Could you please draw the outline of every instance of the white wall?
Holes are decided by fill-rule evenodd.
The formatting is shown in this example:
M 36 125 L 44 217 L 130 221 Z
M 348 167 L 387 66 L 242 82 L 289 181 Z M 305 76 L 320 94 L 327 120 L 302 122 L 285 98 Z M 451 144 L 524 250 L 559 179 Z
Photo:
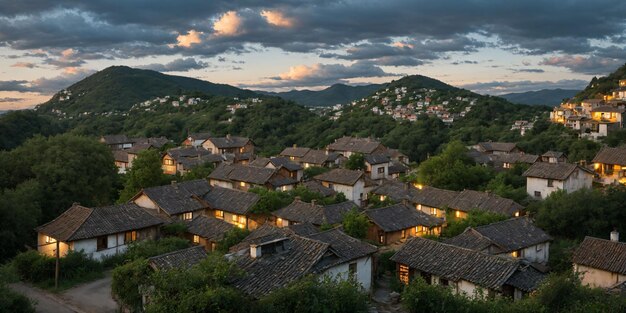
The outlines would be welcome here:
M 572 192 L 584 188 L 592 188 L 593 174 L 580 170 L 582 169 L 577 169 L 565 182 L 565 187 L 564 187 L 567 192 Z
M 74 251 L 82 251 L 92 258 L 97 260 L 101 260 L 104 256 L 109 256 L 124 252 L 127 248 L 124 239 L 124 233 L 117 234 L 109 235 L 107 237 L 108 248 L 103 250 L 97 251 L 97 239 L 93 238 L 75 241 L 73 243 L 73 247 Z M 117 235 L 117 241 L 115 240 Z
M 540 263 L 547 263 L 549 259 L 549 248 L 550 242 L 546 242 L 533 246 L 532 246 L 522 250 L 521 257 L 531 262 Z
M 574 268 L 575 272 L 582 273 L 582 278 L 581 283 L 584 285 L 588 285 L 592 287 L 606 288 L 611 287 L 615 285 L 620 282 L 626 281 L 626 275 L 622 275 L 594 268 L 576 264 L 574 264 Z
M 233 184 L 234 183 L 224 181 L 211 179 L 210 181 L 210 185 L 213 186 L 217 186 L 230 189 L 234 189 Z
M 377 180 L 387 178 L 389 169 L 388 170 L 389 163 L 383 163 L 381 164 L 371 165 L 370 167 L 368 164 L 368 170 L 371 171 L 370 176 L 371 179 Z M 379 168 L 384 168 L 384 173 L 378 173 Z
M 343 279 L 347 279 L 349 274 L 349 264 L 356 262 L 357 264 L 356 268 L 357 268 L 355 277 L 357 281 L 366 291 L 370 291 L 372 284 L 372 267 L 373 265 L 371 256 L 367 256 L 359 259 L 344 263 L 338 265 L 328 269 L 322 274 L 331 277 L 337 277 Z
M 564 189 L 564 181 L 553 180 L 553 187 L 547 187 L 548 181 L 549 180 L 545 179 L 532 177 L 527 177 L 527 192 L 531 197 L 535 197 L 535 192 L 538 191 L 541 193 L 540 199 L 544 199 L 550 194 L 558 190 Z
M 148 197 L 144 194 L 142 193 L 140 196 L 133 201 L 136 204 L 141 207 L 157 210 L 158 208 L 156 204 Z

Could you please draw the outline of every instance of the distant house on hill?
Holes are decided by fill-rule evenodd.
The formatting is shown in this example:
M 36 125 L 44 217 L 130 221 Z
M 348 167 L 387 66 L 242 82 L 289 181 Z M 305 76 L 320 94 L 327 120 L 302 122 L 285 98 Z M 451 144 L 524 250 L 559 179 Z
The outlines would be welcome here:
M 572 192 L 584 188 L 591 188 L 594 175 L 592 171 L 574 164 L 566 163 L 551 163 L 539 162 L 532 165 L 527 171 L 522 175 L 527 178 L 527 192 L 530 196 L 541 199 L 545 199 L 552 193 L 558 190 L 563 190 L 567 192 Z
M 386 153 L 387 148 L 378 141 L 371 138 L 342 137 L 342 138 L 337 139 L 332 143 L 328 145 L 327 150 L 330 152 L 336 152 L 342 155 L 346 158 L 355 153 L 360 153 L 365 155 L 369 154 L 380 153 Z
M 626 282 L 626 243 L 619 241 L 619 235 L 616 231 L 611 233 L 611 240 L 606 240 L 587 236 L 572 255 L 572 261 L 575 272 L 582 274 L 581 282 L 592 287 L 609 288 Z
M 55 256 L 58 248 L 59 256 L 64 256 L 70 251 L 82 251 L 90 257 L 99 260 L 126 251 L 127 245 L 132 242 L 141 240 L 154 239 L 158 236 L 158 229 L 163 220 L 145 209 L 133 204 L 124 204 L 111 206 L 90 208 L 75 204 L 53 220 L 36 228 L 38 240 L 37 248 L 40 253 L 51 256 Z
M 609 147 L 603 147 L 596 155 L 592 161 L 594 165 L 595 172 L 599 175 L 599 179 L 601 183 L 606 185 L 611 184 L 618 184 L 616 183 L 626 184 L 626 146 L 613 148 Z
M 311 150 L 310 148 L 302 147 L 298 147 L 294 144 L 293 147 L 289 147 L 284 149 L 279 155 L 279 156 L 288 158 L 292 161 L 295 162 L 300 163 L 301 158 L 302 158 Z
M 553 151 L 547 151 L 547 152 L 541 155 L 541 160 L 542 162 L 551 163 L 567 163 L 567 157 L 563 152 Z
M 481 153 L 488 154 L 492 154 L 496 155 L 499 154 L 503 154 L 518 153 L 523 152 L 515 143 L 501 142 L 482 142 L 472 147 Z
M 316 176 L 313 178 L 320 182 L 325 187 L 330 188 L 339 193 L 343 193 L 346 197 L 346 199 L 350 200 L 360 206 L 367 200 L 367 195 L 372 188 L 376 185 L 364 172 L 344 169 L 334 169 L 330 171 Z

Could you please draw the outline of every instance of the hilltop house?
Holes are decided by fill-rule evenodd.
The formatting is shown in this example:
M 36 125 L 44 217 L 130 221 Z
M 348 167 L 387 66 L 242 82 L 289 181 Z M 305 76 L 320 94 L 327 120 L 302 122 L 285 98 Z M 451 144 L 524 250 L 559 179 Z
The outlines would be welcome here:
M 304 147 L 297 147 L 294 143 L 293 147 L 289 147 L 284 149 L 278 156 L 285 157 L 294 162 L 301 163 L 300 160 L 312 149 Z
M 251 211 L 254 206 L 259 200 L 260 196 L 254 193 L 215 186 L 210 191 L 202 196 L 202 198 L 207 208 L 208 215 L 227 222 L 243 229 L 256 229 L 259 223 L 255 220 L 256 216 Z
M 607 136 L 610 131 L 617 130 L 623 128 L 623 115 L 625 111 L 624 106 L 618 106 L 609 105 L 605 106 L 601 106 L 594 108 L 590 111 L 591 116 L 589 133 L 584 133 L 584 135 L 589 136 L 595 139 Z
M 121 135 L 105 135 L 100 137 L 99 142 L 103 143 L 113 150 L 118 150 L 131 148 L 135 142 L 135 139 L 130 138 L 123 134 Z
M 252 166 L 263 167 L 268 168 L 277 169 L 280 174 L 285 177 L 289 177 L 298 181 L 302 180 L 303 174 L 303 169 L 301 165 L 291 161 L 287 158 L 283 157 L 276 157 L 268 158 L 258 157 L 248 165 Z
M 332 189 L 338 193 L 343 193 L 347 199 L 352 201 L 358 205 L 361 206 L 367 198 L 367 195 L 371 189 L 376 185 L 364 172 L 344 169 L 334 169 L 330 171 L 316 176 L 313 178 L 322 183 L 323 186 Z
M 526 217 L 519 217 L 477 227 L 469 227 L 462 233 L 452 238 L 445 240 L 444 243 L 453 245 L 494 255 L 505 256 L 524 259 L 530 262 L 544 264 L 548 262 L 549 254 L 549 245 L 552 238 L 542 230 L 534 225 L 530 219 Z
M 207 132 L 203 132 L 201 133 L 190 133 L 187 137 L 182 143 L 181 146 L 186 147 L 201 147 L 204 142 L 212 136 L 211 133 Z
M 138 192 L 130 201 L 144 208 L 154 210 L 155 214 L 165 215 L 169 218 L 179 219 L 185 221 L 191 220 L 196 216 L 204 214 L 204 210 L 206 209 L 206 205 L 200 200 L 204 194 L 208 193 L 211 188 L 205 180 L 200 179 L 196 180 L 188 181 L 178 183 L 174 181 L 168 185 L 145 188 Z
M 236 226 L 223 220 L 210 216 L 198 215 L 190 221 L 186 221 L 187 228 L 185 232 L 185 237 L 195 245 L 202 246 L 207 251 L 216 251 L 218 242 L 223 239 L 224 235 Z
M 518 260 L 487 254 L 481 252 L 422 238 L 411 238 L 390 259 L 395 262 L 399 279 L 402 283 L 407 284 L 416 277 L 421 277 L 429 284 L 447 286 L 455 293 L 472 297 L 500 295 L 518 300 L 537 289 L 546 276 L 529 265 L 526 265 Z M 480 289 L 487 290 L 484 295 L 478 293 Z
M 613 148 L 609 147 L 603 147 L 596 155 L 592 161 L 594 165 L 594 170 L 599 176 L 599 180 L 603 185 L 620 183 L 622 184 L 626 184 L 626 146 Z
M 335 152 L 342 155 L 347 158 L 354 153 L 358 153 L 366 155 L 370 154 L 381 153 L 386 153 L 387 148 L 378 141 L 371 138 L 342 137 L 342 138 L 337 139 L 332 143 L 328 145 L 327 150 L 330 152 Z
M 567 163 L 568 160 L 566 155 L 562 152 L 554 151 L 547 151 L 547 152 L 541 155 L 541 162 L 552 163 Z
M 385 179 L 389 177 L 389 168 L 391 164 L 391 160 L 387 155 L 381 154 L 370 154 L 365 156 L 365 163 L 366 167 L 365 172 L 370 175 L 370 179 L 377 180 Z
M 209 176 L 209 181 L 212 186 L 220 186 L 225 188 L 236 189 L 246 191 L 251 188 L 256 187 L 266 188 L 269 190 L 278 190 L 285 191 L 293 189 L 297 183 L 296 179 L 287 176 L 283 176 L 278 169 L 266 168 L 246 165 L 232 164 L 220 164 Z
M 587 169 L 574 164 L 566 163 L 551 163 L 539 162 L 532 165 L 527 171 L 522 175 L 527 178 L 527 193 L 531 196 L 537 198 L 544 199 L 557 190 L 563 190 L 567 192 L 572 192 L 584 188 L 591 188 L 593 180 L 593 172 Z
M 410 237 L 429 235 L 439 235 L 444 222 L 441 218 L 434 217 L 403 204 L 398 204 L 381 208 L 365 210 L 364 213 L 370 221 L 370 226 L 367 233 L 367 239 L 385 245 L 391 244 L 405 240 Z
M 580 245 L 574 252 L 572 256 L 573 267 L 575 272 L 582 274 L 581 282 L 586 285 L 603 288 L 610 288 L 626 281 L 626 243 L 619 241 L 619 234 L 615 231 L 611 233 L 610 240 L 601 239 L 587 236 Z
M 182 148 L 176 148 L 170 149 L 162 156 L 162 168 L 164 173 L 170 175 L 181 174 L 181 175 L 186 173 L 194 167 L 204 164 L 210 163 L 216 166 L 227 159 L 222 155 L 218 155 L 212 154 L 208 151 L 202 148 L 194 147 L 184 147 Z
M 292 203 L 285 207 L 271 213 L 275 218 L 275 224 L 279 227 L 286 227 L 290 225 L 305 223 L 309 223 L 315 226 L 319 227 L 323 225 L 329 225 L 340 224 L 343 219 L 343 215 L 349 212 L 356 205 L 351 201 L 347 201 L 342 203 L 327 205 L 318 205 L 314 199 L 311 203 L 308 203 L 295 199 Z
M 38 241 L 37 248 L 40 253 L 51 256 L 55 256 L 58 250 L 59 256 L 64 256 L 70 251 L 82 251 L 90 257 L 99 260 L 105 257 L 124 252 L 130 242 L 139 240 L 154 239 L 158 236 L 158 229 L 163 220 L 144 209 L 134 204 L 127 204 L 90 208 L 75 204 L 53 220 L 36 228 Z
M 504 154 L 519 153 L 523 152 L 515 143 L 501 142 L 481 142 L 471 148 L 473 148 L 478 151 L 485 154 L 494 154 L 492 155 Z

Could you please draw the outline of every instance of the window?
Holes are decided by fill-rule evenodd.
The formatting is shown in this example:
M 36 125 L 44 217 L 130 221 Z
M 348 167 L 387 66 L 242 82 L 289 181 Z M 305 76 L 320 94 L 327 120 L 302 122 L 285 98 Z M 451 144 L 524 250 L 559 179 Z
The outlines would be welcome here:
M 383 174 L 385 173 L 385 169 L 384 167 L 380 167 L 379 169 L 378 167 L 378 172 L 379 174 Z
M 294 159 L 295 161 L 295 157 L 294 156 L 290 156 L 289 159 L 293 161 Z
M 430 214 L 434 216 L 438 215 L 437 214 L 437 209 L 435 208 L 430 208 Z
M 224 219 L 224 211 L 218 210 L 216 210 L 215 213 L 215 217 L 219 219 Z
M 53 238 L 48 236 L 44 236 L 44 239 L 45 243 L 54 243 L 57 241 Z
M 101 237 L 97 237 L 97 249 L 98 251 L 103 250 L 108 248 L 108 240 L 107 236 L 99 236 Z
M 387 196 L 382 195 L 381 194 L 379 198 L 381 202 L 382 201 L 385 201 L 386 197 Z
M 539 191 L 535 191 L 534 194 L 535 197 L 540 198 L 541 196 L 541 192 Z
M 553 187 L 553 181 L 554 183 L 553 179 L 548 179 L 547 182 L 547 186 L 549 187 Z
M 281 218 L 277 218 L 276 221 L 276 225 L 279 227 L 283 227 L 283 220 Z
M 517 258 L 521 256 L 521 252 L 520 250 L 516 250 L 516 251 L 511 252 L 511 256 L 515 258 Z
M 174 165 L 174 160 L 170 159 L 164 159 L 164 164 L 167 165 Z
M 401 237 L 402 239 L 406 238 L 406 230 L 402 230 L 401 233 Z
M 538 252 L 542 251 L 542 245 L 540 244 L 538 245 L 536 245 L 536 252 Z
M 355 261 L 354 263 L 350 263 L 349 266 L 348 273 L 349 271 L 349 277 L 352 279 L 354 279 L 357 271 L 357 264 Z
M 192 212 L 187 212 L 182 214 L 182 219 L 185 220 L 191 220 L 193 216 Z
M 458 218 L 459 218 L 461 214 L 460 215 L 461 212 L 457 210 L 456 212 L 455 210 L 455 217 Z
M 241 187 L 245 187 L 246 185 L 246 183 L 244 182 L 239 182 L 239 184 Z
M 399 279 L 403 284 L 408 285 L 409 281 L 409 268 L 407 265 L 401 264 L 400 263 L 398 272 L 399 274 Z
M 200 242 L 200 237 L 197 235 L 193 235 L 193 243 L 195 244 L 199 244 Z
M 446 279 L 440 278 L 440 285 L 445 286 L 449 286 L 449 281 Z
M 130 231 L 125 233 L 125 243 L 128 243 L 133 242 L 137 240 L 137 232 L 135 231 Z

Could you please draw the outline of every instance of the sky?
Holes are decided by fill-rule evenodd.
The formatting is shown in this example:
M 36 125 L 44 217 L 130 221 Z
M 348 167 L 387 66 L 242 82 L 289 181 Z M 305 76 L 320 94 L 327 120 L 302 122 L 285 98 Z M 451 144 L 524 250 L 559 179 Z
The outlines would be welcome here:
M 420 74 L 483 94 L 499 94 L 552 88 L 583 89 L 592 77 L 606 75 L 626 63 L 626 1 L 620 0 L 523 0 L 447 0 L 377 1 L 275 0 L 271 1 L 171 0 L 0 0 L 0 110 L 26 108 L 45 101 L 53 94 L 95 72 L 115 64 L 148 69 L 256 90 L 322 89 L 336 83 L 359 84 L 388 82 L 406 75 Z

